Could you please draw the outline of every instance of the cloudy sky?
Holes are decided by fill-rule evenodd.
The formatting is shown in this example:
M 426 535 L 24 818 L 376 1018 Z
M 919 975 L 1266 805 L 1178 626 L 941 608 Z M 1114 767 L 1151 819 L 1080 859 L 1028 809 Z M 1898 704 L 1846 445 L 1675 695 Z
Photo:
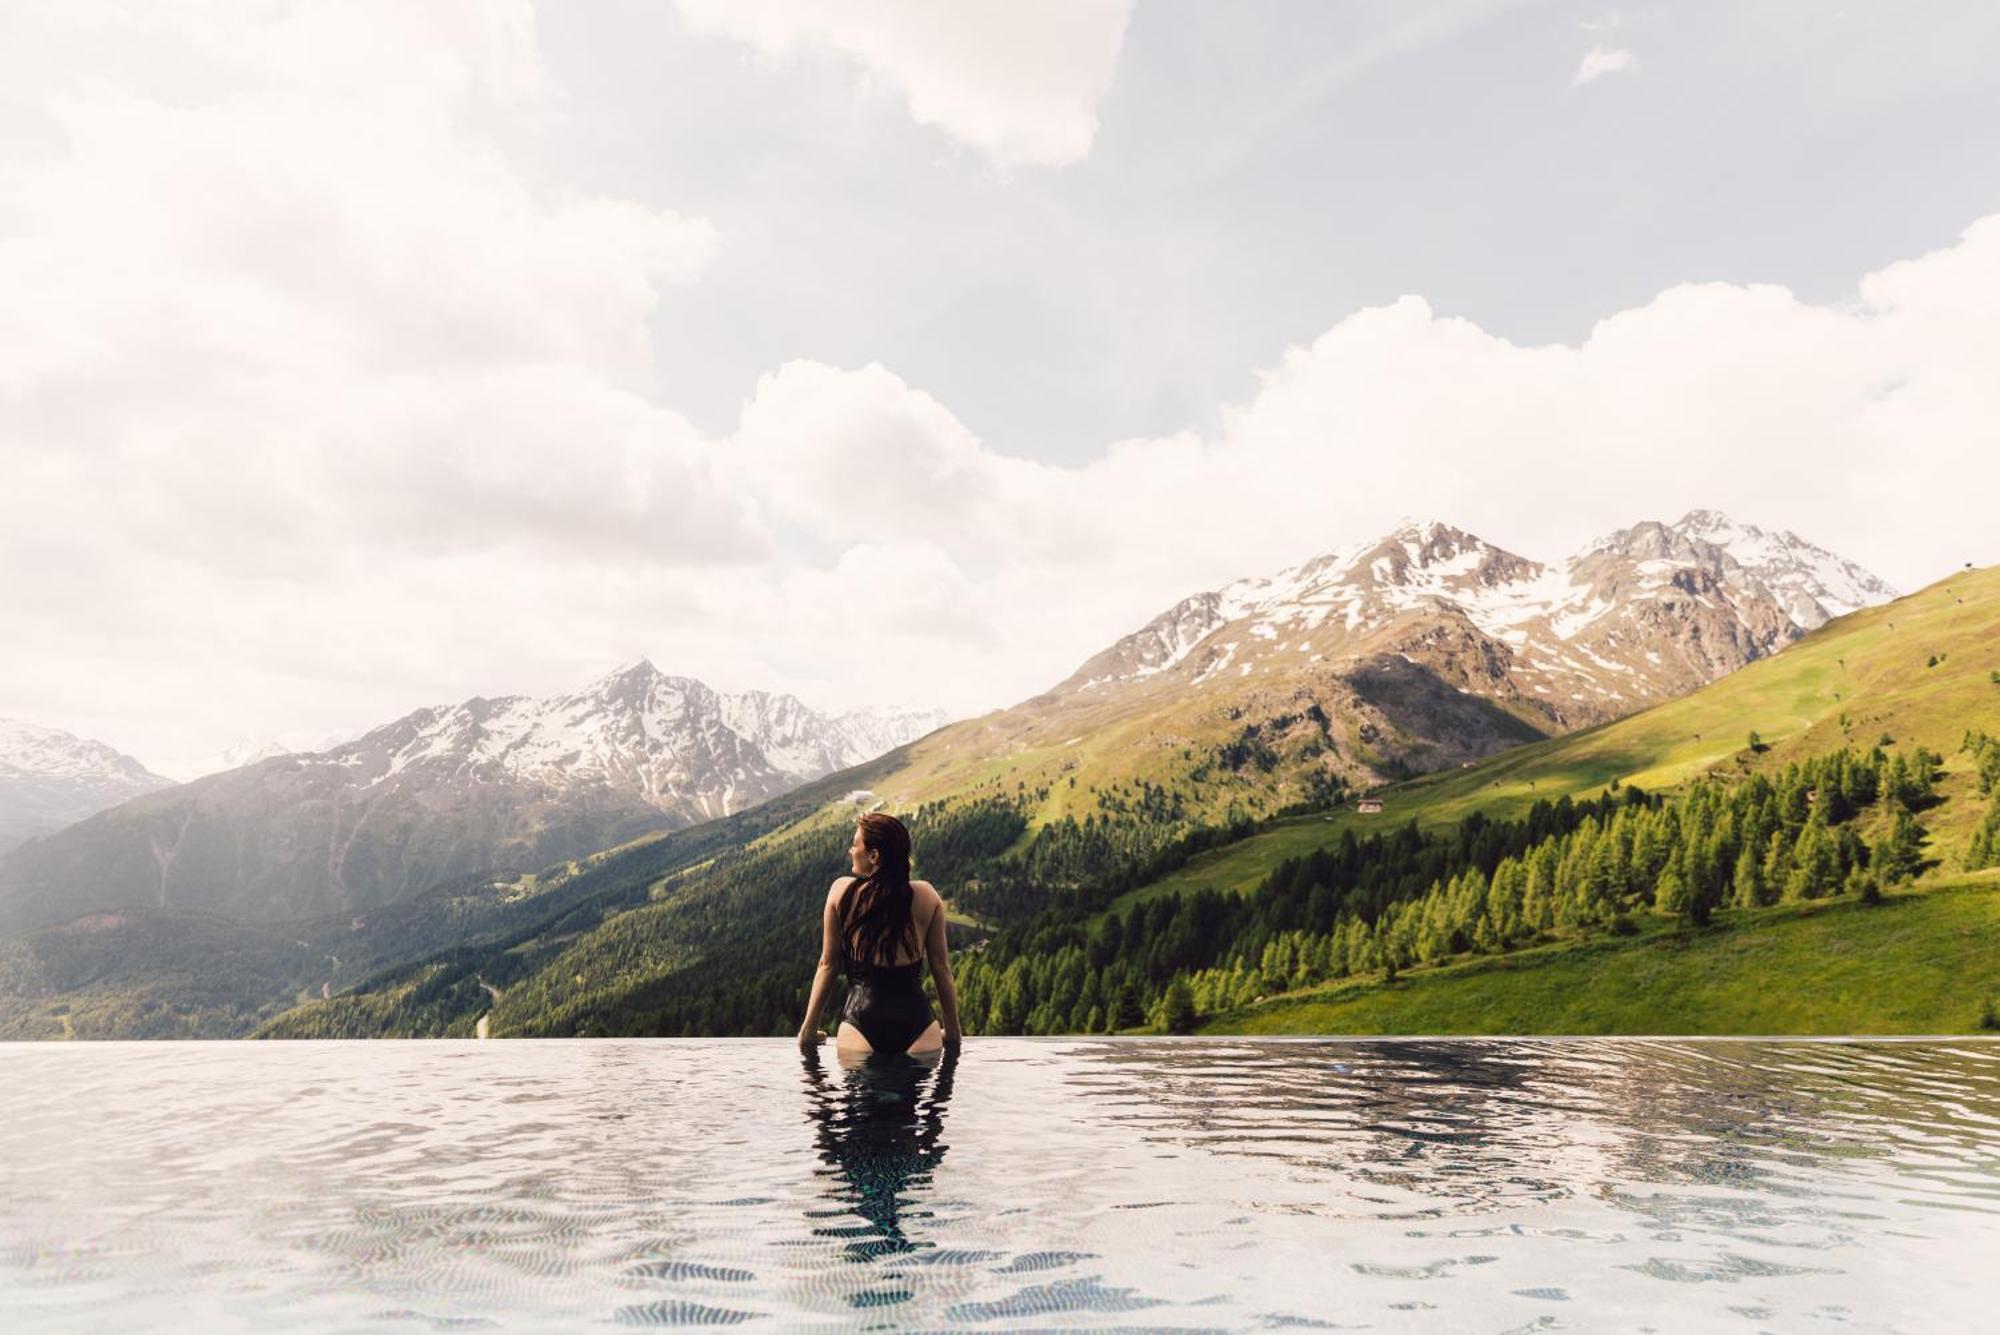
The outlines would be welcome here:
M 1695 2 L 1642 8 L 1487 0 L 1274 3 L 685 0 L 310 5 L 0 0 L 0 665 L 0 713 L 100 738 L 179 778 L 243 739 L 306 744 L 466 696 L 567 691 L 636 655 L 724 690 L 788 690 L 818 709 L 905 704 L 971 713 L 1021 700 L 1185 594 L 1292 563 L 1415 517 L 1447 519 L 1527 556 L 1557 560 L 1601 531 L 1702 506 L 1806 535 L 1909 589 L 2000 553 L 2000 6 Z

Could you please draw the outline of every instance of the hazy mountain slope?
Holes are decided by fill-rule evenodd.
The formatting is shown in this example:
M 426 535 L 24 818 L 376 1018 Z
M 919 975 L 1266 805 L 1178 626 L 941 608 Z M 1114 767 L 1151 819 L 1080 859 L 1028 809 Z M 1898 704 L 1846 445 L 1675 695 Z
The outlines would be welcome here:
M 467 962 L 464 982 L 478 999 L 480 960 L 509 957 L 522 940 L 581 933 L 610 916 L 646 903 L 661 878 L 752 843 L 771 830 L 803 819 L 900 756 L 894 751 L 869 764 L 805 786 L 746 812 L 675 831 L 650 833 L 628 844 L 533 873 L 509 870 L 458 878 L 405 901 L 360 913 L 278 924 L 246 924 L 201 911 L 130 908 L 100 912 L 0 940 L 0 1039 L 41 1038 L 236 1037 L 313 997 L 330 996 L 420 955 Z M 428 1031 L 408 1024 L 368 1033 L 404 1034 Z M 487 970 L 490 978 L 510 978 L 504 968 Z
M 0 855 L 34 837 L 46 835 L 137 796 L 173 785 L 173 781 L 149 770 L 137 760 L 101 743 L 21 720 L 0 718 Z
M 540 867 L 617 845 L 648 831 L 683 827 L 743 810 L 827 773 L 865 761 L 884 740 L 930 731 L 940 719 L 924 714 L 820 716 L 787 695 L 718 693 L 693 679 L 664 675 L 642 658 L 576 692 L 548 699 L 514 696 L 422 709 L 326 752 L 284 755 L 145 795 L 19 849 L 0 863 L 0 930 L 15 930 L 99 909 L 135 906 L 220 912 L 248 921 L 273 921 L 368 910 L 416 895 L 441 881 L 491 866 Z
M 872 805 L 867 786 L 906 763 L 908 747 L 803 787 L 747 812 L 605 853 L 558 908 L 483 941 L 470 941 L 394 967 L 344 993 L 305 1004 L 265 1026 L 262 1037 L 360 1037 L 469 1035 L 478 1016 L 495 1007 L 488 986 L 504 989 L 518 1007 L 521 985 L 540 977 L 572 1012 L 585 1012 L 606 993 L 654 985 L 677 964 L 702 965 L 712 946 L 722 958 L 708 975 L 739 983 L 741 968 L 766 969 L 776 957 L 792 961 L 807 936 L 817 950 L 818 906 L 851 832 L 852 816 Z M 941 845 L 921 859 L 917 874 L 940 874 L 953 866 L 949 850 Z M 998 834 L 1001 844 L 1012 838 L 1016 825 Z
M 306 734 L 287 734 L 277 737 L 240 737 L 205 761 L 197 761 L 181 781 L 186 781 L 255 764 L 279 756 L 325 752 L 351 740 L 352 734 L 342 731 L 313 736 Z

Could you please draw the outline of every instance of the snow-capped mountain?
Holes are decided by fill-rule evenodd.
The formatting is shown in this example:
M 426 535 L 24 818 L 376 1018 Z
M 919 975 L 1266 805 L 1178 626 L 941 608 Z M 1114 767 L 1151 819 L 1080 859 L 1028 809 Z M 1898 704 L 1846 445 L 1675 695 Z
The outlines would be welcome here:
M 623 664 L 578 692 L 552 697 L 508 696 L 419 711 L 326 752 L 295 757 L 303 765 L 337 766 L 365 788 L 408 783 L 418 774 L 440 782 L 464 776 L 476 782 L 513 781 L 558 790 L 595 786 L 627 791 L 653 807 L 696 820 L 730 814 L 811 779 L 860 763 L 943 724 L 941 711 L 851 712 L 829 718 L 788 694 L 719 692 L 692 678 L 663 674 L 643 657 Z
M 1809 631 L 1831 619 L 1897 597 L 1898 592 L 1874 574 L 1787 531 L 1767 532 L 1754 526 L 1738 524 L 1717 511 L 1696 509 L 1683 517 L 1673 529 L 1691 543 L 1701 543 L 1722 550 L 1754 580 L 1785 600 L 1792 619 Z
M 657 829 L 676 828 L 740 811 L 929 732 L 947 720 L 938 712 L 856 711 L 828 717 L 783 694 L 717 692 L 695 679 L 666 675 L 642 658 L 622 665 L 578 691 L 546 698 L 516 695 L 424 708 L 324 751 L 279 754 L 125 804 L 0 859 L 0 929 L 62 920 L 90 909 L 134 903 L 211 909 L 249 920 L 273 920 L 360 909 L 405 898 L 452 876 L 503 865 L 534 869 L 599 850 Z
M 267 738 L 241 737 L 203 761 L 194 763 L 188 772 L 190 779 L 250 765 L 278 756 L 322 752 L 351 739 L 353 733 L 341 731 L 316 735 L 290 732 Z
M 1896 596 L 1886 582 L 1795 535 L 1740 525 L 1713 511 L 1695 510 L 1672 525 L 1648 521 L 1606 536 L 1558 566 L 1530 560 L 1441 522 L 1406 525 L 1380 539 L 1331 552 L 1268 576 L 1248 577 L 1184 600 L 1091 659 L 1051 694 L 1114 692 L 1155 677 L 1179 687 L 1197 687 L 1219 678 L 1341 670 L 1390 656 L 1421 666 L 1458 690 L 1490 697 L 1548 731 L 1595 723 L 1679 694 L 1777 651 L 1832 617 Z
M 174 781 L 153 772 L 137 760 L 102 743 L 53 728 L 9 718 L 0 718 L 0 853 L 144 793 L 170 786 Z

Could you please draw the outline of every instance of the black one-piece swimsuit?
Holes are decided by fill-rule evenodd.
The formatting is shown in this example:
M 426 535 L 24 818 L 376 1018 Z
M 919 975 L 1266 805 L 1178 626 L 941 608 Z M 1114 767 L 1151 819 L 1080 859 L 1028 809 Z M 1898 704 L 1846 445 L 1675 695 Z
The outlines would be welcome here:
M 904 1052 L 932 1024 L 933 1014 L 921 982 L 925 961 L 920 959 L 901 965 L 880 965 L 848 957 L 846 969 L 849 985 L 841 1017 L 856 1027 L 876 1052 Z

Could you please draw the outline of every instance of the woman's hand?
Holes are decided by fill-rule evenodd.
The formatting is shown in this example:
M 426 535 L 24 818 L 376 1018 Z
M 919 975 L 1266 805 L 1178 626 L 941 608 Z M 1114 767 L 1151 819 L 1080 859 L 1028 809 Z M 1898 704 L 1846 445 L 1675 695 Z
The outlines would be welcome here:
M 824 1035 L 818 1028 L 802 1028 L 798 1033 L 797 1037 L 798 1045 L 803 1052 L 811 1053 L 816 1052 Z

